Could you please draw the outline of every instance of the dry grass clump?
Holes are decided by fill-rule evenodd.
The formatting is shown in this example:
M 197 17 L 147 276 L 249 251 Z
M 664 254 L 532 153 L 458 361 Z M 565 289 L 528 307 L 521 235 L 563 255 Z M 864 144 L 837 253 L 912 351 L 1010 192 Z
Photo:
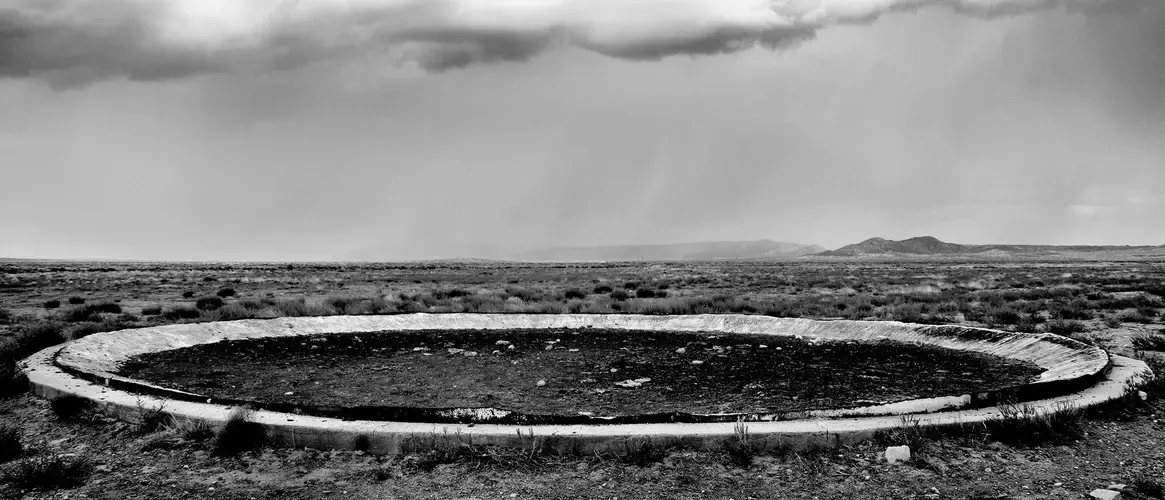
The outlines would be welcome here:
M 184 319 L 195 319 L 199 318 L 201 314 L 199 310 L 193 307 L 186 305 L 178 305 L 168 308 L 162 312 L 161 317 L 164 319 L 172 321 L 176 321 Z
M 195 306 L 198 310 L 205 311 L 213 311 L 223 307 L 224 303 L 222 298 L 214 296 L 208 296 L 197 299 Z
M 1141 333 L 1134 336 L 1131 339 L 1134 349 L 1144 351 L 1165 351 L 1165 329 L 1157 333 Z
M 88 458 L 81 456 L 69 456 L 54 454 L 28 458 L 17 462 L 14 467 L 10 467 L 3 480 L 21 490 L 39 490 L 43 491 L 64 488 L 72 488 L 84 484 L 94 467 Z
M 256 451 L 267 443 L 266 429 L 263 425 L 253 421 L 253 412 L 245 408 L 240 408 L 231 413 L 223 427 L 216 434 L 212 449 L 213 455 L 222 457 L 235 456 L 248 451 Z
M 0 426 L 0 464 L 14 460 L 18 458 L 23 454 L 24 450 L 21 439 L 21 432 L 19 428 L 13 425 L 4 424 Z

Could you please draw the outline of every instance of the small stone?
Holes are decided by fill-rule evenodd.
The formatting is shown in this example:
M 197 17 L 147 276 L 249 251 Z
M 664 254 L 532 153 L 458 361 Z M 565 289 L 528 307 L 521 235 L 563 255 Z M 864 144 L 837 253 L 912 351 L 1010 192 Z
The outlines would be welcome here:
M 570 348 L 572 349 L 568 349 L 568 352 L 572 352 L 571 353 L 575 352 L 579 352 L 579 349 L 575 348 Z
M 499 340 L 495 342 L 495 345 L 508 345 L 512 344 L 508 341 L 504 340 Z
M 461 354 L 466 357 L 475 357 L 479 354 L 475 351 L 466 351 Z
M 294 394 L 294 392 L 293 391 L 289 391 L 284 393 L 285 396 L 290 396 Z
M 1107 489 L 1097 489 L 1090 492 L 1089 496 L 1098 500 L 1118 500 L 1122 497 L 1120 492 Z
M 548 344 L 544 349 L 544 350 L 549 351 L 554 349 L 554 348 L 553 344 Z
M 507 350 L 516 350 L 516 346 L 515 346 L 511 344 L 507 346 Z
M 1117 491 L 1123 491 L 1127 486 L 1128 485 L 1116 483 L 1118 484 L 1110 484 L 1106 489 Z
M 459 354 L 465 352 L 465 350 L 464 349 L 456 348 L 450 348 L 446 351 L 450 354 Z
M 764 344 L 761 344 L 757 347 L 763 349 L 768 348 L 768 346 Z
M 1060 487 L 1064 484 L 1061 482 L 1057 482 L 1053 484 L 1053 487 Z
M 691 361 L 691 364 L 696 365 L 700 365 L 704 364 L 704 361 L 700 360 L 695 360 Z
M 1148 399 L 1148 394 L 1144 391 L 1138 391 L 1138 395 L 1142 401 L 1147 401 Z
M 686 353 L 686 348 L 682 347 L 681 347 L 677 349 L 676 348 L 675 353 L 679 354 L 683 354 Z
M 619 371 L 618 368 L 610 368 L 609 372 L 612 373 L 617 373 Z
M 904 446 L 895 446 L 887 447 L 884 454 L 887 463 L 893 465 L 905 461 L 910 460 L 911 456 L 911 451 L 909 446 L 902 445 Z
M 547 382 L 544 380 L 538 380 L 536 384 L 537 387 L 542 387 L 547 385 Z

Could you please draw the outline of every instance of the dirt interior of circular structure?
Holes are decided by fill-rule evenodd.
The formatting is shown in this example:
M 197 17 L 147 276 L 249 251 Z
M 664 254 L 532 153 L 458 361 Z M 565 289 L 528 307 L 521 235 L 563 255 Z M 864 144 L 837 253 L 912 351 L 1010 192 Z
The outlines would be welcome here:
M 783 336 L 584 329 L 404 331 L 269 338 L 220 342 L 138 356 L 124 365 L 121 375 L 218 399 L 290 404 L 305 408 L 401 407 L 428 408 L 496 408 L 529 415 L 614 415 L 791 412 L 818 409 L 842 408 L 999 389 L 1028 383 L 1042 371 L 1033 364 L 982 354 L 900 342 L 814 341 Z

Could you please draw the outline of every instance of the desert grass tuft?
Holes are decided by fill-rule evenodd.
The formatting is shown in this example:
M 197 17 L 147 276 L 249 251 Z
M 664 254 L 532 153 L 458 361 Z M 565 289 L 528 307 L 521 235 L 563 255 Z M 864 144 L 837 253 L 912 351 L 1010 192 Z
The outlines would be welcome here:
M 223 298 L 212 296 L 208 296 L 197 299 L 194 306 L 199 310 L 204 311 L 213 311 L 222 308 L 224 304 Z
M 1141 333 L 1132 337 L 1132 344 L 1135 349 L 1143 351 L 1165 351 L 1165 333 Z
M 87 457 L 58 455 L 53 454 L 28 458 L 18 462 L 5 475 L 4 480 L 19 489 L 26 490 L 40 490 L 44 491 L 65 488 L 72 488 L 84 484 L 94 468 Z
M 266 430 L 263 425 L 253 421 L 253 411 L 245 408 L 240 408 L 231 413 L 222 429 L 216 434 L 212 451 L 215 456 L 225 457 L 234 456 L 250 451 L 256 451 L 266 444 L 267 440 Z
M 1058 404 L 1050 412 L 1040 412 L 1031 404 L 1005 404 L 999 405 L 1000 417 L 986 422 L 985 427 L 991 438 L 1004 444 L 1033 447 L 1042 445 L 1070 443 L 1080 439 L 1084 433 L 1085 411 L 1069 403 Z
M 20 458 L 24 451 L 22 440 L 21 431 L 17 426 L 5 424 L 0 426 L 0 463 L 5 463 Z
M 179 428 L 182 438 L 188 441 L 197 442 L 203 442 L 215 437 L 215 431 L 207 421 L 197 420 L 180 425 Z
M 165 403 L 164 401 L 153 407 L 148 406 L 140 399 L 136 402 L 137 410 L 137 421 L 134 427 L 135 432 L 140 435 L 151 434 L 172 426 L 173 418 L 169 413 L 165 411 Z

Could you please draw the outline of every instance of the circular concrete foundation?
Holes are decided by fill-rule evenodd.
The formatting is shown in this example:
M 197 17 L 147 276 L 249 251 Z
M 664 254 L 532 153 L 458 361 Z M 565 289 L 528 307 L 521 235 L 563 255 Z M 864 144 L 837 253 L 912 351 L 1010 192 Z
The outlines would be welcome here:
M 751 436 L 782 446 L 796 448 L 833 445 L 864 439 L 878 431 L 900 426 L 905 419 L 923 425 L 947 425 L 979 422 L 1000 416 L 994 405 L 1000 399 L 1025 402 L 1037 412 L 1050 412 L 1102 403 L 1123 396 L 1129 385 L 1150 374 L 1143 362 L 1110 355 L 1098 348 L 1052 334 L 1020 334 L 974 328 L 863 321 L 820 321 L 745 315 L 642 316 L 614 315 L 409 314 L 405 315 L 286 318 L 177 325 L 102 333 L 39 352 L 22 363 L 34 392 L 44 397 L 72 394 L 93 400 L 110 412 L 132 422 L 142 410 L 161 407 L 179 421 L 202 421 L 221 426 L 235 407 L 206 401 L 206 397 L 115 375 L 123 364 L 133 356 L 228 340 L 338 333 L 373 332 L 384 335 L 406 330 L 488 330 L 582 328 L 798 336 L 816 341 L 891 340 L 987 354 L 1032 363 L 1045 370 L 1031 383 L 1020 387 L 854 408 L 822 410 L 798 413 L 732 413 L 703 415 L 696 421 L 680 423 L 611 423 L 600 420 L 581 423 L 525 425 L 504 424 L 508 412 L 493 408 L 455 408 L 442 410 L 439 420 L 465 423 L 401 422 L 347 420 L 260 410 L 252 418 L 268 427 L 269 436 L 288 445 L 338 449 L 366 447 L 375 452 L 398 452 L 404 439 L 450 434 L 482 445 L 529 446 L 531 439 L 552 440 L 555 445 L 584 452 L 638 436 L 700 444 L 732 436 L 745 424 Z

